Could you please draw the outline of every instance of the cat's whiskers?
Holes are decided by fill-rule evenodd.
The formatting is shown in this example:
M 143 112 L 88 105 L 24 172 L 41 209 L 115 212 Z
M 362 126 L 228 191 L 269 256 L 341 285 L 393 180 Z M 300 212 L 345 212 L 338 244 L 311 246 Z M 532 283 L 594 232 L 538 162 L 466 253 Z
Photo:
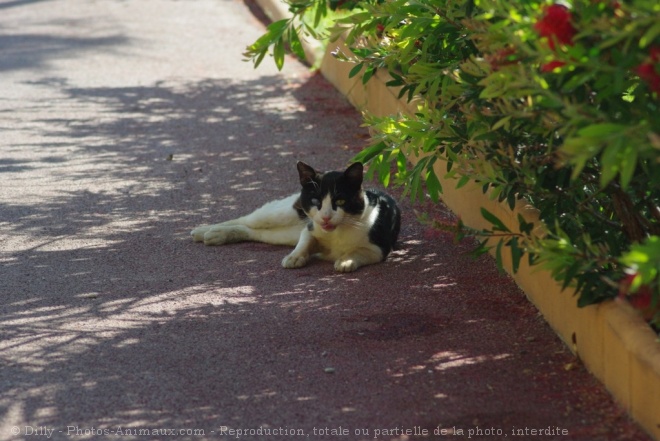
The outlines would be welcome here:
M 350 216 L 347 216 L 342 219 L 341 224 L 343 224 L 358 227 L 363 227 L 367 225 L 367 222 L 361 219 Z

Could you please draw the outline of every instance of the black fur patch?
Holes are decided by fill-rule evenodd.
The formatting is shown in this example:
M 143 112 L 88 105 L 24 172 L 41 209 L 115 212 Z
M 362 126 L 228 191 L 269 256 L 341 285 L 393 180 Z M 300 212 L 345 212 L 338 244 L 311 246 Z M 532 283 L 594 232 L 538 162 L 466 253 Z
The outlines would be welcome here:
M 342 201 L 341 209 L 349 215 L 361 215 L 365 208 L 365 193 L 370 206 L 378 206 L 379 211 L 376 221 L 369 229 L 369 240 L 383 251 L 383 259 L 394 249 L 400 230 L 401 217 L 400 210 L 396 202 L 389 194 L 376 190 L 369 190 L 365 192 L 362 188 L 363 176 L 363 165 L 355 162 L 344 171 L 318 172 L 306 164 L 301 162 L 297 164 L 302 188 L 300 197 L 294 206 L 301 218 L 315 206 L 319 208 L 324 198 L 329 194 L 335 211 L 337 207 L 337 201 Z
M 369 231 L 369 237 L 370 241 L 381 248 L 384 258 L 395 248 L 400 230 L 401 220 L 401 215 L 400 210 L 395 200 L 389 195 L 383 192 L 376 190 L 367 190 L 366 193 L 370 206 L 379 206 L 379 214 L 374 224 Z
M 301 200 L 300 196 L 296 201 L 293 206 L 293 208 L 297 213 L 298 217 L 302 220 L 309 218 L 303 209 L 301 201 Z

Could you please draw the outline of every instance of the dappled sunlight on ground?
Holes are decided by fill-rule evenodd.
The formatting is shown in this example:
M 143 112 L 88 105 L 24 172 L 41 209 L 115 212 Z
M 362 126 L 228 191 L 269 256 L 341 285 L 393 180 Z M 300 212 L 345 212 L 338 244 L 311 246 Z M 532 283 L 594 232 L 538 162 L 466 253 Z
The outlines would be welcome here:
M 572 427 L 603 422 L 601 413 L 567 409 L 574 388 L 595 386 L 585 372 L 567 372 L 562 367 L 572 359 L 507 276 L 498 273 L 487 256 L 474 260 L 469 254 L 473 242 L 455 243 L 448 233 L 432 234 L 418 221 L 410 203 L 403 197 L 404 219 L 399 248 L 384 263 L 337 275 L 331 263 L 315 261 L 298 270 L 283 270 L 280 262 L 290 249 L 251 242 L 214 248 L 192 242 L 189 233 L 195 226 L 228 220 L 299 189 L 295 161 L 301 159 L 319 168 L 340 169 L 366 142 L 359 114 L 319 76 L 296 64 L 282 74 L 268 69 L 256 73 L 236 60 L 211 59 L 212 37 L 244 17 L 235 10 L 244 6 L 236 2 L 142 0 L 138 2 L 7 2 L 0 4 L 2 14 L 20 10 L 14 18 L 30 29 L 0 25 L 0 66 L 7 95 L 0 103 L 3 137 L 0 141 L 0 261 L 3 283 L 0 310 L 0 439 L 14 427 L 55 427 L 57 440 L 74 434 L 93 437 L 89 429 L 181 427 L 205 430 L 208 440 L 221 426 L 304 428 L 341 424 L 354 429 L 402 425 L 434 428 L 441 424 L 541 424 L 560 415 Z M 41 19 L 34 12 L 60 14 L 53 3 L 66 9 L 71 21 Z M 175 36 L 199 31 L 205 36 L 190 47 Z M 238 37 L 249 40 L 263 30 L 244 25 Z M 200 30 L 178 19 L 190 10 Z M 151 11 L 163 20 L 140 20 L 143 10 Z M 53 35 L 72 32 L 74 27 L 91 38 Z M 452 217 L 440 205 L 433 216 Z

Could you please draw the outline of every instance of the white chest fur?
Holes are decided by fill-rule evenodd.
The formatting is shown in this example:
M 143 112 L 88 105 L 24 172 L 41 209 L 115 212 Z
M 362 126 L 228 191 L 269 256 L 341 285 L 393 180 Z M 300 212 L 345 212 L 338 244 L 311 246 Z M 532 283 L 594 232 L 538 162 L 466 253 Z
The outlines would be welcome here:
M 353 253 L 357 250 L 364 249 L 369 249 L 379 252 L 378 247 L 370 242 L 369 237 L 369 233 L 378 216 L 378 206 L 369 206 L 366 196 L 362 196 L 365 198 L 365 210 L 359 215 L 353 215 L 344 213 L 341 209 L 338 209 L 336 214 L 331 218 L 337 227 L 331 231 L 322 228 L 316 220 L 316 216 L 313 217 L 315 224 L 311 234 L 317 241 L 319 246 L 321 257 L 328 260 L 336 260 Z M 326 206 L 326 201 L 324 201 L 322 208 L 319 212 L 324 213 Z

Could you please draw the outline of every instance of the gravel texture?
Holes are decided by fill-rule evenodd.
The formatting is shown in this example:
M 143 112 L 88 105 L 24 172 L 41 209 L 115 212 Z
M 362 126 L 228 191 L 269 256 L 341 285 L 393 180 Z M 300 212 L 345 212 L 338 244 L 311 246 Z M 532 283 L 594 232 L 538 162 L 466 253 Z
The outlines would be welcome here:
M 191 242 L 188 231 L 201 224 L 227 220 L 298 189 L 295 162 L 298 158 L 323 169 L 341 168 L 368 141 L 358 113 L 322 78 L 290 57 L 280 74 L 267 58 L 258 70 L 241 61 L 243 49 L 265 30 L 245 4 L 234 0 L 103 0 L 0 1 L 0 275 L 0 440 L 34 439 L 36 435 L 55 439 L 364 440 L 451 439 L 636 440 L 648 439 L 560 342 L 510 279 L 498 273 L 489 257 L 470 258 L 471 242 L 456 244 L 450 235 L 434 232 L 418 222 L 413 210 L 430 209 L 432 217 L 452 218 L 442 207 L 412 205 L 400 195 L 404 216 L 400 247 L 385 263 L 338 275 L 330 263 L 317 262 L 296 271 L 279 267 L 287 248 L 251 243 L 211 248 Z

